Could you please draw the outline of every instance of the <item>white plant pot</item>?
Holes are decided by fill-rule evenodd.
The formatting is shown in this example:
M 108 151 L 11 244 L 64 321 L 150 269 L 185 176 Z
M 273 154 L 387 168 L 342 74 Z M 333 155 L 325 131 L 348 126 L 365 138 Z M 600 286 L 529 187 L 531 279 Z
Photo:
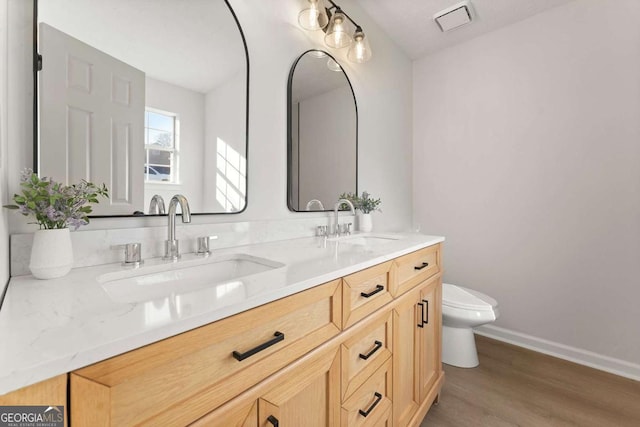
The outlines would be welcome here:
M 373 228 L 372 219 L 372 217 L 370 213 L 364 213 L 360 215 L 359 220 L 359 231 L 366 232 L 371 232 Z
M 73 264 L 73 255 L 69 228 L 60 229 L 39 230 L 34 233 L 29 269 L 35 278 L 39 279 L 52 279 L 62 277 L 69 272 Z

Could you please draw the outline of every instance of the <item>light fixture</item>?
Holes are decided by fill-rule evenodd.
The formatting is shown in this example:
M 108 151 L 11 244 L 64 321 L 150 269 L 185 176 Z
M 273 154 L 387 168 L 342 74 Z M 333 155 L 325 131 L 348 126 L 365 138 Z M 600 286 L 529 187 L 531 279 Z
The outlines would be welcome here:
M 350 47 L 346 57 L 351 61 L 360 63 L 368 61 L 372 55 L 370 44 L 361 27 L 336 4 L 331 0 L 325 0 L 331 5 L 326 9 L 322 0 L 308 0 L 308 6 L 299 13 L 298 20 L 302 28 L 309 30 L 313 30 L 322 29 L 325 33 L 324 41 L 327 46 L 334 48 L 339 48 Z
M 324 52 L 319 50 L 313 50 L 309 51 L 309 53 L 312 57 L 319 58 L 323 58 L 327 56 L 328 55 Z
M 333 59 L 334 58 L 329 58 L 327 61 L 327 66 L 329 70 L 336 72 L 340 72 L 343 70 L 342 69 L 338 62 Z
M 334 48 L 341 48 L 349 46 L 353 40 L 349 32 L 349 27 L 348 29 L 349 22 L 346 18 L 346 16 L 338 6 L 330 19 L 325 31 L 326 33 L 324 39 L 327 46 Z
M 298 18 L 299 25 L 303 28 L 312 31 L 324 28 L 328 22 L 328 18 L 327 11 L 322 0 L 308 0 L 309 5 L 299 13 Z
M 354 42 L 348 51 L 347 56 L 350 61 L 360 63 L 366 62 L 370 59 L 372 55 L 370 46 L 368 40 L 365 35 L 361 28 L 362 27 L 357 26 L 354 36 Z

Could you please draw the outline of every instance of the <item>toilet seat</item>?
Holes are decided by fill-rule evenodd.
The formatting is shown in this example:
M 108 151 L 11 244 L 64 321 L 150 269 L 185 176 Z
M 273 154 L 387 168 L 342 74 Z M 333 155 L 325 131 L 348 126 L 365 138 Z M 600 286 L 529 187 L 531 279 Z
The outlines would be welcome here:
M 443 306 L 467 310 L 486 311 L 492 311 L 496 308 L 498 304 L 496 300 L 486 295 L 474 290 L 455 285 L 444 283 L 443 286 L 443 295 L 442 300 Z

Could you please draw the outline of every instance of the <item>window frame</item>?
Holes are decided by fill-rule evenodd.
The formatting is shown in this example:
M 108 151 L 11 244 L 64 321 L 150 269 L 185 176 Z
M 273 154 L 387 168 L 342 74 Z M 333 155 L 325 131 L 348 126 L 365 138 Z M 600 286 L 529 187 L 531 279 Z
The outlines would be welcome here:
M 143 143 L 144 149 L 145 168 L 144 181 L 144 185 L 179 185 L 180 183 L 180 122 L 179 115 L 176 113 L 148 106 L 145 106 L 144 139 Z M 173 122 L 172 148 L 168 148 L 158 147 L 148 144 L 148 136 L 149 130 L 158 131 L 164 130 L 149 127 L 147 113 L 151 113 L 171 118 Z M 170 152 L 170 162 L 169 166 L 170 174 L 170 179 L 167 181 L 148 180 L 149 175 L 146 168 L 168 167 L 165 165 L 150 164 L 149 159 L 149 154 L 150 150 Z

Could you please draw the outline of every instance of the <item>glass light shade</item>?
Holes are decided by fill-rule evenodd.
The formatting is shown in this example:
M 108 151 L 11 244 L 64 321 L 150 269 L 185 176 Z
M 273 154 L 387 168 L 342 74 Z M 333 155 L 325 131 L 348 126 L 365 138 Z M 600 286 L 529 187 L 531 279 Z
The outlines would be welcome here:
M 343 71 L 339 63 L 333 59 L 331 58 L 330 57 L 327 61 L 327 68 L 332 71 L 339 72 Z
M 301 27 L 307 30 L 318 30 L 324 28 L 328 22 L 328 18 L 323 0 L 308 0 L 309 5 L 298 14 L 298 21 Z
M 352 38 L 350 35 L 350 23 L 342 12 L 340 8 L 337 8 L 331 18 L 326 29 L 325 42 L 327 45 L 333 48 L 342 48 L 347 46 L 352 42 Z
M 359 27 L 354 35 L 354 43 L 350 47 L 347 54 L 348 59 L 353 62 L 360 63 L 366 62 L 371 59 L 372 53 L 368 39 Z
M 323 58 L 327 56 L 328 55 L 324 52 L 319 50 L 311 50 L 310 52 L 309 50 L 309 55 L 316 58 Z

